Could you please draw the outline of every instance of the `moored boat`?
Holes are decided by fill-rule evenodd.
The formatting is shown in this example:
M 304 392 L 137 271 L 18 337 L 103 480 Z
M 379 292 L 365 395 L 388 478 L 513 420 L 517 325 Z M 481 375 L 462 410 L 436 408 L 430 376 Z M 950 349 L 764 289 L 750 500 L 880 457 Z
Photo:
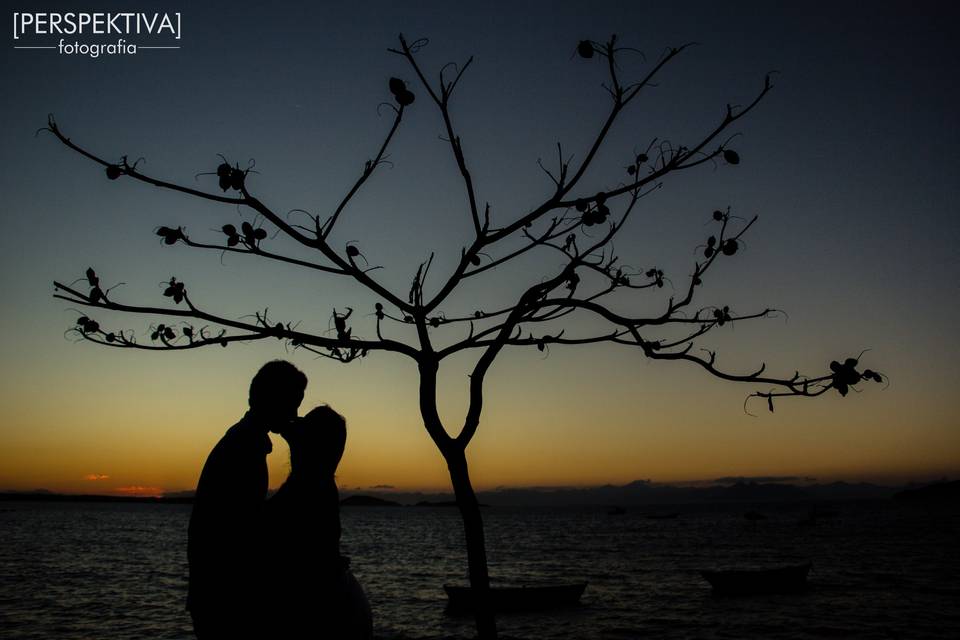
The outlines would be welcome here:
M 649 512 L 643 515 L 645 518 L 651 520 L 661 520 L 676 519 L 680 516 L 680 512 Z
M 710 583 L 715 593 L 723 595 L 737 595 L 796 592 L 805 589 L 807 585 L 807 576 L 812 566 L 811 562 L 799 565 L 787 566 L 768 569 L 742 569 L 715 571 L 701 571 L 701 575 Z
M 511 587 L 491 587 L 490 594 L 493 608 L 495 612 L 524 611 L 573 606 L 577 604 L 587 585 L 585 582 L 558 585 Z M 475 602 L 471 588 L 466 586 L 443 585 L 448 598 L 448 610 L 455 612 L 468 612 L 475 610 Z

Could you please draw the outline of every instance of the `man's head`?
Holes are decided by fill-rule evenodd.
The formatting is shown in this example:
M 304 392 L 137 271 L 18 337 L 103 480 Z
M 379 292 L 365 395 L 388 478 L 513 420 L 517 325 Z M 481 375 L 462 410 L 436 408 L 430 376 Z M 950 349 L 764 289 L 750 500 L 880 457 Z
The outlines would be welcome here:
M 257 372 L 251 383 L 249 393 L 249 404 L 251 413 L 271 431 L 280 433 L 284 427 L 297 417 L 297 411 L 302 400 L 307 383 L 307 377 L 292 364 L 286 361 L 276 360 L 267 363 Z

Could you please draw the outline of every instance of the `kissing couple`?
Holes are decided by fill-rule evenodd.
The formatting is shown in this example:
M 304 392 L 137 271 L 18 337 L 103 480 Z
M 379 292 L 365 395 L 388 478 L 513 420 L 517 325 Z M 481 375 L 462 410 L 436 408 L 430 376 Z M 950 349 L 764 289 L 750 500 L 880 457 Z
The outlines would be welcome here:
M 323 404 L 298 418 L 308 378 L 289 362 L 278 360 L 266 363 L 254 376 L 249 388 L 249 411 L 225 433 L 210 453 L 200 475 L 188 529 L 189 586 L 187 604 L 198 640 L 238 638 L 325 638 L 366 640 L 372 636 L 372 619 L 366 597 L 349 568 L 349 559 L 340 554 L 339 496 L 334 476 L 347 440 L 345 418 Z M 268 499 L 269 478 L 266 457 L 272 450 L 269 432 L 277 433 L 289 443 L 291 470 L 283 485 Z

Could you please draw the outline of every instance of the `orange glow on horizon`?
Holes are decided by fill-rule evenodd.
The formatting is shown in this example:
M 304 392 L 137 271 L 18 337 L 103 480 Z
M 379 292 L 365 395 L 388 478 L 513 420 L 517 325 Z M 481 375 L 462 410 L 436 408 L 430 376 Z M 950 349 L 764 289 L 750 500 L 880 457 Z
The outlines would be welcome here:
M 960 469 L 960 430 L 955 428 L 951 397 L 918 382 L 843 398 L 835 394 L 809 401 L 795 400 L 752 418 L 742 412 L 745 388 L 703 378 L 697 371 L 638 362 L 630 353 L 556 350 L 545 364 L 539 357 L 504 355 L 489 378 L 480 428 L 467 451 L 474 488 L 626 484 L 639 478 L 668 483 L 736 476 L 800 476 L 825 481 L 889 480 L 899 482 L 957 476 Z M 254 345 L 223 357 L 183 355 L 170 359 L 119 358 L 111 351 L 85 350 L 82 355 L 104 361 L 97 376 L 87 376 L 70 361 L 53 360 L 40 374 L 49 384 L 43 389 L 15 377 L 0 390 L 4 414 L 0 456 L 0 490 L 156 495 L 194 490 L 207 455 L 226 430 L 244 414 L 249 377 L 265 361 L 280 354 Z M 450 491 L 446 465 L 418 418 L 415 368 L 388 358 L 345 368 L 291 358 L 311 379 L 300 413 L 327 402 L 347 418 L 349 440 L 337 477 L 341 488 L 362 491 L 386 484 L 400 491 Z M 452 366 L 447 369 L 440 410 L 448 429 L 455 435 L 463 413 L 465 378 Z M 272 435 L 274 448 L 268 459 L 271 489 L 279 487 L 289 471 L 289 450 L 281 437 Z M 590 370 L 590 393 L 571 392 L 571 375 Z M 129 390 L 104 402 L 105 388 Z M 58 402 L 49 402 L 46 389 L 56 389 Z
M 159 487 L 132 486 L 114 488 L 114 491 L 122 495 L 140 497 L 162 497 L 164 493 L 163 489 Z

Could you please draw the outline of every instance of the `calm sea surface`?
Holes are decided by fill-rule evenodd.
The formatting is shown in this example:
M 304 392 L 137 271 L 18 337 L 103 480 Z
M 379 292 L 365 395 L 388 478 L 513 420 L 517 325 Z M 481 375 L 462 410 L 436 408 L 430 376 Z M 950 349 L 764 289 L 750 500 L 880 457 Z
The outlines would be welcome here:
M 960 519 L 957 512 L 879 501 L 830 504 L 836 515 L 809 526 L 800 525 L 809 507 L 801 505 L 677 506 L 678 519 L 652 521 L 638 508 L 613 517 L 603 509 L 541 509 L 489 508 L 485 512 L 492 575 L 503 585 L 588 580 L 581 607 L 559 612 L 503 616 L 498 621 L 504 637 L 525 638 L 960 638 Z M 0 502 L 0 638 L 91 640 L 107 639 L 192 638 L 189 615 L 185 612 L 187 505 Z M 466 563 L 459 518 L 455 510 L 439 508 L 344 508 L 343 547 L 372 604 L 377 637 L 386 639 L 471 638 L 473 620 L 445 615 L 443 583 L 465 583 Z M 804 594 L 734 598 L 714 598 L 698 570 L 747 565 L 760 567 L 812 560 L 811 589 Z M 749 522 L 742 513 L 759 508 L 768 518 Z

